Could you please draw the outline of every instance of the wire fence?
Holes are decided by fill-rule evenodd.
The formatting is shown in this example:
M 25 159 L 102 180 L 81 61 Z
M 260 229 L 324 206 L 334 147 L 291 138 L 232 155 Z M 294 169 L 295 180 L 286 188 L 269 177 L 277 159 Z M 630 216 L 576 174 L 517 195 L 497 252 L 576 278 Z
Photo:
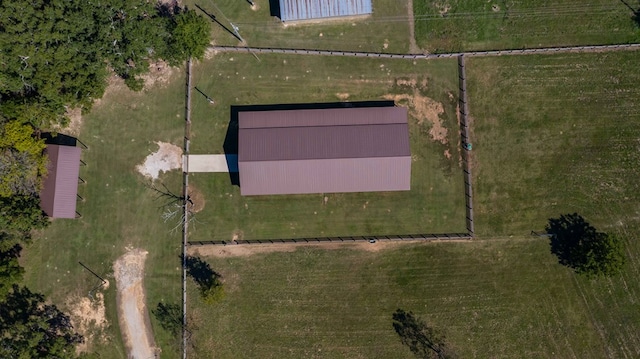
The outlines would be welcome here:
M 442 233 L 438 234 L 411 234 L 389 235 L 359 236 L 314 237 L 289 238 L 275 239 L 268 239 L 226 240 L 189 241 L 188 246 L 225 245 L 249 245 L 272 244 L 284 243 L 291 244 L 330 243 L 359 242 L 369 242 L 374 243 L 378 241 L 416 241 L 425 240 L 429 241 L 444 240 L 470 240 L 474 238 L 468 233 Z
M 468 121 L 468 101 L 466 89 L 466 79 L 465 56 L 461 54 L 458 58 L 459 90 L 460 133 L 461 138 L 463 165 L 465 192 L 466 224 L 467 230 L 472 237 L 474 234 L 473 209 L 472 173 L 471 172 L 471 158 L 470 153 L 472 146 Z
M 425 59 L 456 58 L 462 55 L 479 57 L 484 56 L 519 55 L 558 53 L 581 52 L 593 52 L 612 51 L 640 49 L 640 43 L 635 43 L 631 44 L 595 45 L 542 48 L 478 51 L 425 54 L 409 54 L 387 53 L 343 51 L 308 49 L 257 47 L 219 46 L 212 46 L 211 49 L 215 51 L 226 52 L 266 53 L 311 55 L 334 56 L 360 57 L 398 59 Z
M 187 359 L 187 295 L 187 268 L 186 263 L 187 255 L 189 214 L 188 199 L 188 188 L 189 184 L 188 171 L 188 162 L 183 166 L 183 189 L 182 193 L 183 197 L 183 211 L 182 256 L 182 346 L 182 358 Z M 184 157 L 184 161 L 188 161 L 190 142 L 191 112 L 192 76 L 192 62 L 190 57 L 187 62 L 186 100 L 185 111 Z

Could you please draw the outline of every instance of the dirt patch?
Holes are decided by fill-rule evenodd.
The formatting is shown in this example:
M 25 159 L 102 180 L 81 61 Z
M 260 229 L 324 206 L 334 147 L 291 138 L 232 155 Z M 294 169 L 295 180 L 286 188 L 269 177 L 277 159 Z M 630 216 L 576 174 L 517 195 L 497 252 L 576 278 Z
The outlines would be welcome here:
M 196 187 L 192 185 L 189 185 L 189 200 L 190 198 L 189 207 L 189 211 L 192 213 L 197 213 L 203 210 L 205 206 L 205 201 L 203 193 Z
M 103 343 L 108 339 L 105 335 L 104 331 L 108 326 L 108 322 L 106 318 L 105 312 L 104 295 L 99 292 L 94 295 L 94 301 L 87 297 L 80 297 L 76 295 L 69 298 L 66 302 L 66 306 L 70 308 L 69 313 L 71 322 L 75 330 L 84 337 L 85 341 L 76 347 L 77 354 L 90 352 L 92 347 L 93 343 L 97 341 Z M 108 284 L 103 288 L 107 289 Z
M 348 93 L 336 93 L 336 97 L 340 100 L 342 101 L 346 101 L 350 96 L 350 94 Z
M 410 242 L 384 242 L 378 241 L 374 243 L 365 242 L 349 243 L 342 242 L 322 243 L 313 243 L 301 245 L 299 244 L 270 244 L 248 245 L 204 246 L 200 247 L 189 247 L 188 252 L 190 255 L 218 257 L 236 257 L 249 256 L 257 254 L 280 252 L 292 252 L 302 248 L 314 248 L 328 250 L 348 249 L 375 252 L 393 249 L 403 245 L 408 245 Z M 415 244 L 420 243 L 416 241 Z
M 145 258 L 149 252 L 139 249 L 131 249 L 114 263 L 114 274 L 116 282 L 118 315 L 120 328 L 129 358 L 155 358 L 159 353 L 159 349 L 155 347 L 154 339 L 150 324 L 143 283 Z
M 140 75 L 144 82 L 144 89 L 147 90 L 155 86 L 165 86 L 171 81 L 175 71 L 169 64 L 164 61 L 160 60 L 156 62 L 150 63 L 148 73 Z
M 160 147 L 157 151 L 152 153 L 145 158 L 144 162 L 136 167 L 137 171 L 146 177 L 154 180 L 158 179 L 160 172 L 165 172 L 176 169 L 182 168 L 182 149 L 179 147 L 170 143 L 162 142 L 155 142 Z
M 434 5 L 438 11 L 441 16 L 446 16 L 451 9 L 451 5 L 445 1 L 441 1 L 443 2 L 436 2 Z
M 70 135 L 75 137 L 79 137 L 81 129 L 82 123 L 82 109 L 78 107 L 79 108 L 70 108 L 66 107 L 65 115 L 70 121 L 67 127 L 62 127 L 57 124 L 53 126 L 55 131 L 60 132 L 64 132 L 64 134 Z
M 443 121 L 440 117 L 444 112 L 444 107 L 441 103 L 422 95 L 418 89 L 414 87 L 413 95 L 405 94 L 399 94 L 395 95 L 389 94 L 384 96 L 385 99 L 397 101 L 406 101 L 409 106 L 409 113 L 417 120 L 418 124 L 422 124 L 425 119 L 431 124 L 431 129 L 429 130 L 429 134 L 433 140 L 444 144 L 448 144 L 448 129 L 444 126 Z

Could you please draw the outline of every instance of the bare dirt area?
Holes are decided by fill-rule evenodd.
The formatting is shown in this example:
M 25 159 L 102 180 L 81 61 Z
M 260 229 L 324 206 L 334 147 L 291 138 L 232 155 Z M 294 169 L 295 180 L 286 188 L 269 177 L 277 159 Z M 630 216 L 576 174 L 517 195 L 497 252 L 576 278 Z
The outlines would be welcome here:
M 345 242 L 333 242 L 329 243 L 325 242 L 319 243 L 300 244 L 286 243 L 265 244 L 251 245 L 239 245 L 213 246 L 189 247 L 187 252 L 191 255 L 217 257 L 236 257 L 249 256 L 257 254 L 280 252 L 292 252 L 302 248 L 314 248 L 328 250 L 348 249 L 375 252 L 398 248 L 399 246 L 411 244 L 416 245 L 425 244 L 428 242 L 388 242 L 376 241 L 375 243 L 363 242 L 357 242 L 353 243 Z
M 156 86 L 165 86 L 171 81 L 176 69 L 171 67 L 167 62 L 160 60 L 149 65 L 149 72 L 140 76 L 144 82 L 144 89 L 147 90 Z
M 182 168 L 182 149 L 179 147 L 170 143 L 162 142 L 155 142 L 160 147 L 157 151 L 152 153 L 145 158 L 144 162 L 136 167 L 137 171 L 146 177 L 154 180 L 158 179 L 160 172 L 165 172 L 176 169 Z
M 139 359 L 155 358 L 159 353 L 159 348 L 156 348 L 149 317 L 143 283 L 145 259 L 148 253 L 141 249 L 129 249 L 127 253 L 117 259 L 113 266 L 117 292 L 117 301 L 119 325 L 128 354 L 128 358 Z
M 92 347 L 93 343 L 97 342 L 104 343 L 107 339 L 104 331 L 109 325 L 105 314 L 104 293 L 96 292 L 92 301 L 89 297 L 81 297 L 77 295 L 73 295 L 66 301 L 66 305 L 69 309 L 70 319 L 75 330 L 84 337 L 85 341 L 76 347 L 77 354 L 90 352 Z M 107 289 L 109 284 L 108 281 L 101 289 Z
M 421 89 L 426 89 L 426 80 L 419 83 L 417 79 L 396 79 L 396 85 L 412 88 L 412 94 L 389 94 L 384 96 L 385 99 L 393 100 L 397 102 L 406 102 L 409 107 L 409 114 L 416 119 L 418 124 L 422 124 L 426 120 L 431 124 L 430 135 L 433 140 L 444 144 L 448 144 L 448 130 L 444 125 L 443 121 L 440 117 L 444 112 L 444 108 L 443 104 L 421 94 Z
M 197 213 L 203 210 L 205 206 L 205 201 L 203 193 L 196 187 L 192 185 L 189 185 L 189 211 L 192 213 Z

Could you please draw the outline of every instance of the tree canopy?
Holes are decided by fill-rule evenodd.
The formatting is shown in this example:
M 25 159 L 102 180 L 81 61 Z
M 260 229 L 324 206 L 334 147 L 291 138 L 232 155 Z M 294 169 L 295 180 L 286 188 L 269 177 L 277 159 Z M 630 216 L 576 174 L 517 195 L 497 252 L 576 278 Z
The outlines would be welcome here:
M 203 24 L 208 25 L 204 19 L 191 11 L 181 12 L 173 19 L 174 13 L 152 1 L 144 0 L 3 0 L 0 4 L 0 81 L 1 112 L 15 112 L 16 107 L 34 107 L 48 120 L 61 121 L 65 110 L 65 106 L 89 108 L 93 100 L 101 97 L 105 90 L 108 66 L 133 89 L 139 90 L 143 87 L 139 75 L 148 71 L 149 61 L 164 58 L 175 64 L 185 60 L 191 52 L 196 57 L 205 51 L 201 44 L 205 41 L 208 45 L 209 31 L 204 31 Z
M 609 276 L 617 274 L 623 267 L 625 262 L 624 249 L 622 240 L 615 235 L 599 232 L 577 213 L 572 213 L 549 219 L 546 230 L 550 237 L 551 252 L 558 257 L 559 263 L 574 269 L 577 273 L 592 276 Z
M 59 311 L 55 305 L 46 304 L 42 294 L 34 293 L 25 287 L 13 285 L 12 290 L 0 304 L 0 357 L 9 358 L 75 358 L 75 345 L 82 342 L 83 338 L 73 330 L 69 317 Z

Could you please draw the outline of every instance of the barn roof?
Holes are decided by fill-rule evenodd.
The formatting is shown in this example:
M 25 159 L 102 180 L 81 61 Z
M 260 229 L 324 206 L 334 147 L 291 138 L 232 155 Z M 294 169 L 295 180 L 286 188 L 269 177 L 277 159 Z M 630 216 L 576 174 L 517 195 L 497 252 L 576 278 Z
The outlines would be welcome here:
M 40 193 L 41 207 L 48 216 L 54 218 L 75 218 L 76 214 L 76 202 L 81 150 L 79 147 L 49 144 L 46 146 L 46 152 L 48 156 L 47 177 L 45 178 L 43 188 Z
M 279 16 L 282 21 L 296 21 L 335 17 L 365 15 L 372 13 L 372 7 L 371 0 L 279 0 Z
M 356 107 L 343 108 L 263 111 L 248 111 L 239 113 L 239 143 L 238 154 L 241 195 L 386 191 L 409 190 L 411 165 L 406 107 Z

